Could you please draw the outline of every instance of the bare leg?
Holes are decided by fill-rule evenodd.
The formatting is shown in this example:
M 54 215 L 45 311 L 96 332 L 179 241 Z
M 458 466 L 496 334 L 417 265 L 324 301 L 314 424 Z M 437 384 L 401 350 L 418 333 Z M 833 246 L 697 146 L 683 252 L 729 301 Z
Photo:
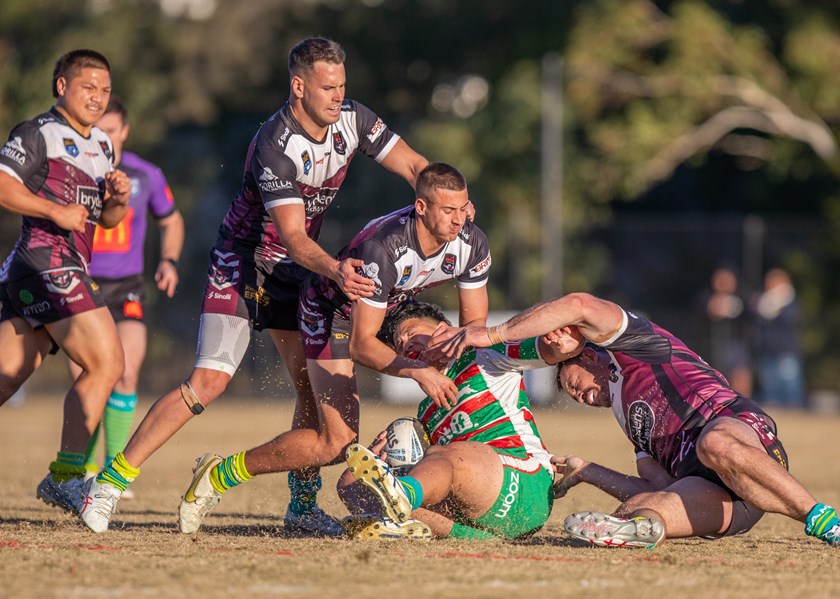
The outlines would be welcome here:
M 706 426 L 698 441 L 697 454 L 703 464 L 717 472 L 726 485 L 742 498 L 762 511 L 782 514 L 803 522 L 806 516 L 817 501 L 795 478 L 766 453 L 756 433 L 749 425 L 736 419 L 723 417 L 716 419 Z
M 318 429 L 303 428 L 287 431 L 271 441 L 247 452 L 245 458 L 245 464 L 249 473 L 253 475 L 322 466 L 343 461 L 343 450 L 357 439 L 359 422 L 359 398 L 356 386 L 353 363 L 349 360 L 308 360 L 307 365 L 314 395 L 317 399 Z
M 129 441 L 123 453 L 128 463 L 137 469 L 158 449 L 195 416 L 190 410 L 182 397 L 180 386 L 158 399 L 150 409 Z M 189 378 L 187 379 L 203 405 L 206 407 L 221 395 L 232 378 L 224 372 L 203 368 L 195 368 Z
M 52 347 L 52 341 L 46 331 L 41 328 L 35 332 L 23 318 L 15 317 L 0 323 L 0 345 L 3 349 L 3 358 L 0 362 L 0 406 L 8 400 L 40 365 Z

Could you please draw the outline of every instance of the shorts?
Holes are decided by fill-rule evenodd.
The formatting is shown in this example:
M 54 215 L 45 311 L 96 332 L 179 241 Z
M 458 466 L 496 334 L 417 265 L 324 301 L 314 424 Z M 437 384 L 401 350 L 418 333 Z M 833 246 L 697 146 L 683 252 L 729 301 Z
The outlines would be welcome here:
M 40 272 L 18 280 L 0 283 L 0 322 L 4 321 L 16 316 L 23 318 L 34 329 L 59 321 L 84 312 L 105 306 L 99 287 L 84 270 L 78 267 L 69 267 Z
M 299 310 L 299 328 L 306 358 L 316 360 L 327 360 L 350 359 L 349 346 L 351 327 L 351 321 L 337 310 L 329 303 L 318 297 L 310 297 L 308 286 L 301 295 Z
M 130 320 L 144 322 L 145 293 L 142 275 L 138 274 L 118 279 L 108 279 L 98 278 L 94 281 L 99 284 L 101 295 L 112 316 L 117 323 Z
M 496 450 L 503 467 L 503 484 L 498 497 L 492 507 L 484 514 L 477 518 L 468 518 L 461 516 L 454 518 L 458 523 L 488 531 L 499 537 L 511 539 L 519 538 L 536 532 L 543 527 L 549 516 L 553 505 L 553 475 L 532 458 L 526 461 L 539 465 L 535 471 L 526 471 L 514 466 L 520 459 Z
M 207 282 L 204 291 L 201 313 L 234 316 L 246 319 L 254 330 L 271 329 L 293 331 L 298 331 L 298 308 L 300 288 L 309 271 L 295 263 L 279 263 L 268 266 L 255 263 L 253 259 L 215 248 L 211 251 Z
M 696 440 L 702 431 L 700 427 L 694 438 L 695 442 L 685 458 L 679 465 L 676 478 L 684 478 L 690 476 L 697 476 L 715 484 L 726 490 L 732 499 L 733 505 L 732 521 L 729 528 L 724 534 L 710 537 L 716 538 L 741 534 L 751 529 L 763 516 L 764 512 L 746 502 L 733 491 L 727 487 L 717 473 L 703 465 L 696 454 Z M 716 417 L 731 417 L 747 424 L 756 432 L 767 454 L 787 470 L 789 470 L 788 458 L 785 449 L 776 434 L 776 425 L 772 418 L 763 411 L 752 401 L 744 397 L 740 397 L 716 414 Z

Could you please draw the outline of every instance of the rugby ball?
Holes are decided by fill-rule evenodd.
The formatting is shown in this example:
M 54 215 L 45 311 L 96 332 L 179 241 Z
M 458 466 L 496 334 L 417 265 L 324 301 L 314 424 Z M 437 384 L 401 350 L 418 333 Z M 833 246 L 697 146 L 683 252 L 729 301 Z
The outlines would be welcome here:
M 389 424 L 386 430 L 386 443 L 385 450 L 387 454 L 387 463 L 394 469 L 404 470 L 414 465 L 422 459 L 426 450 L 430 445 L 430 441 L 422 423 L 417 418 L 398 418 Z

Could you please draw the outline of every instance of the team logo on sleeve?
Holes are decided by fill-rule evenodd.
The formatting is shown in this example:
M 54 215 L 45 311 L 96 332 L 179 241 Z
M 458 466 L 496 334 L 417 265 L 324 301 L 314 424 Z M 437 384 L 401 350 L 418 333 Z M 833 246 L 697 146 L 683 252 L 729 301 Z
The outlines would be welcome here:
M 469 272 L 470 276 L 475 277 L 480 275 L 488 269 L 491 265 L 491 257 L 488 253 L 488 256 L 483 260 L 475 266 L 470 269 Z
M 304 174 L 307 176 L 312 168 L 312 161 L 308 150 L 304 150 L 301 155 L 301 158 L 303 165 Z
M 367 135 L 370 142 L 374 142 L 382 132 L 385 128 L 384 122 L 378 117 L 376 121 Z
M 443 262 L 441 266 L 441 271 L 447 275 L 451 275 L 454 273 L 457 259 L 455 254 L 447 253 L 444 257 Z
M 63 138 L 63 143 L 66 151 L 70 156 L 75 157 L 79 156 L 79 149 L 76 144 L 74 140 L 70 138 Z
M 340 155 L 345 155 L 347 148 L 347 144 L 343 136 L 342 132 L 336 131 L 333 135 L 333 146 L 336 152 Z
M 0 150 L 0 155 L 16 162 L 18 165 L 23 166 L 26 160 L 26 152 L 22 144 L 22 137 L 17 136 L 7 142 Z

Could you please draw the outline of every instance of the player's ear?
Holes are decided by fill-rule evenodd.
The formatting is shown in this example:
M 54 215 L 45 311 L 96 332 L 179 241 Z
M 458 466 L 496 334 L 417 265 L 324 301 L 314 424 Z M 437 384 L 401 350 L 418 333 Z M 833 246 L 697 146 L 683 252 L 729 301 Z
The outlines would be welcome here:
M 298 99 L 302 98 L 304 90 L 305 84 L 303 78 L 298 75 L 294 75 L 291 79 L 290 85 L 291 93 Z
M 415 209 L 418 215 L 424 215 L 426 211 L 428 205 L 426 201 L 422 198 L 416 198 L 415 203 Z
M 56 79 L 56 90 L 59 97 L 64 97 L 65 93 L 68 83 L 66 77 L 62 76 Z

